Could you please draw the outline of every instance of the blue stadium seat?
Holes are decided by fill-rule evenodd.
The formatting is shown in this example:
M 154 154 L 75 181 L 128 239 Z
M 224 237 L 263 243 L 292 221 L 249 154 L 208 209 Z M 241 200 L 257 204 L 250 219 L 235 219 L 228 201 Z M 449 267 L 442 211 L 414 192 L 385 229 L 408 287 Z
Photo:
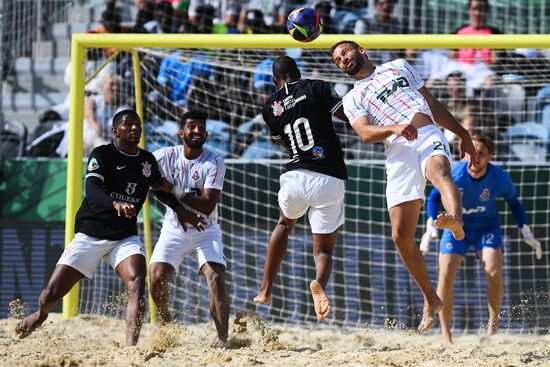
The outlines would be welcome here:
M 503 138 L 509 141 L 511 150 L 517 159 L 526 162 L 544 162 L 548 160 L 549 147 L 550 143 L 550 125 L 545 125 L 534 122 L 526 122 L 522 123 L 518 123 L 513 125 L 503 134 Z
M 231 156 L 231 140 L 230 125 L 224 121 L 218 120 L 207 119 L 206 124 L 206 128 L 208 132 L 208 137 L 204 146 L 208 149 L 221 156 L 225 158 Z

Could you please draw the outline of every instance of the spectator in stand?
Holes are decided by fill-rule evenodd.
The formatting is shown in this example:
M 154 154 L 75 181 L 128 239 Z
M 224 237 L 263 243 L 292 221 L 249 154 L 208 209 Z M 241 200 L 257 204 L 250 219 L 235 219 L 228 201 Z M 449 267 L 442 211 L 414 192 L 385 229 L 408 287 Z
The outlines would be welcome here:
M 448 110 L 456 117 L 459 115 L 466 106 L 467 102 L 466 91 L 466 82 L 464 77 L 461 72 L 455 72 L 448 75 L 446 79 L 446 93 L 448 98 L 446 98 L 446 105 Z
M 108 143 L 109 135 L 112 125 L 112 117 L 118 112 L 129 108 L 126 104 L 122 103 L 121 92 L 121 88 L 122 78 L 113 74 L 105 74 L 102 78 L 99 84 L 100 94 L 85 97 L 84 110 L 85 125 L 84 144 L 84 150 L 86 155 L 94 148 L 99 145 Z
M 299 3 L 295 0 L 286 0 L 288 1 L 276 0 L 269 1 L 261 0 L 247 0 L 249 1 L 244 1 L 242 6 L 238 25 L 239 30 L 243 33 L 245 33 L 247 19 L 251 10 L 258 10 L 262 12 L 262 16 L 265 28 L 256 33 L 286 33 L 286 18 L 291 10 L 298 7 Z
M 115 6 L 111 6 L 106 8 L 102 13 L 101 18 L 101 25 L 94 29 L 87 31 L 87 33 L 99 33 L 103 34 L 108 33 L 120 33 L 121 29 L 121 18 L 119 12 L 113 7 Z M 116 49 L 112 48 L 103 48 L 103 56 L 108 57 L 115 52 Z
M 166 1 L 162 1 L 155 4 L 154 9 L 154 15 L 153 19 L 144 24 L 143 27 L 147 33 L 158 34 L 169 33 L 173 33 L 174 29 L 173 30 L 174 9 L 172 4 Z
M 193 17 L 189 17 L 188 28 L 182 33 L 194 33 L 205 34 L 212 33 L 213 29 L 213 23 L 215 15 L 216 9 L 211 5 L 202 5 L 197 7 Z
M 398 19 L 392 16 L 395 4 L 398 0 L 375 0 L 374 4 L 375 12 L 374 16 L 362 18 L 355 23 L 354 32 L 356 34 L 406 34 L 408 31 L 404 24 Z M 403 57 L 403 54 L 397 50 L 378 50 L 369 52 L 369 58 L 379 64 L 385 63 L 395 59 Z
M 356 22 L 360 19 L 364 17 L 368 14 L 368 10 L 369 2 L 366 0 L 345 0 L 341 1 L 337 1 L 336 6 L 337 10 L 334 15 L 334 24 L 338 24 L 338 27 L 336 33 L 345 34 L 350 34 L 354 33 L 354 29 Z
M 211 65 L 207 62 L 211 58 L 201 50 L 194 50 L 191 55 L 185 53 L 181 50 L 177 50 L 162 60 L 160 66 L 156 82 L 159 86 L 158 90 L 154 91 L 149 94 L 149 100 L 160 102 L 161 100 L 160 95 L 166 96 L 179 107 L 183 107 L 187 106 L 188 94 L 192 85 L 195 80 L 208 81 L 213 77 L 213 70 Z M 214 9 L 211 5 L 207 5 L 198 7 L 196 16 L 190 24 L 190 28 L 188 33 L 211 33 Z M 173 109 L 173 106 L 164 106 L 168 109 Z
M 131 29 L 131 33 L 148 33 L 144 27 L 147 23 L 154 20 L 155 3 L 154 0 L 136 0 L 136 6 L 137 10 L 136 19 L 134 25 Z
M 325 0 L 315 1 L 312 5 L 313 8 L 319 11 L 319 12 L 323 21 L 323 34 L 336 34 L 337 30 L 332 18 L 331 13 L 334 8 L 333 4 L 329 1 Z
M 225 20 L 227 20 L 228 13 L 236 13 L 238 19 L 239 14 L 241 6 L 242 0 L 186 0 L 188 4 L 188 14 L 190 22 L 194 21 L 198 13 L 197 9 L 202 6 L 209 5 L 213 7 L 215 11 L 213 17 L 215 23 L 225 23 Z
M 488 0 L 468 0 L 468 12 L 470 19 L 470 23 L 459 28 L 456 32 L 456 34 L 463 35 L 480 35 L 501 34 L 502 32 L 496 28 L 487 25 L 486 22 L 489 9 L 489 4 Z M 490 65 L 496 63 L 498 55 L 496 51 L 491 49 L 483 49 L 465 48 L 458 50 L 457 60 L 462 63 L 473 64 L 480 62 Z
M 246 15 L 244 20 L 244 24 L 243 33 L 246 34 L 263 34 L 270 33 L 269 28 L 266 24 L 264 18 L 264 14 L 261 10 L 257 9 L 246 10 Z

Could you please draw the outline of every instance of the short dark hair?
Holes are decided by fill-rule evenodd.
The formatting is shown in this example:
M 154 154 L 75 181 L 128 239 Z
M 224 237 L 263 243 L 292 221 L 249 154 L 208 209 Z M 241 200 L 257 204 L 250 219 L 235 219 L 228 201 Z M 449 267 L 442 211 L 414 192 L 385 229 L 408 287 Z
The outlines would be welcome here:
M 180 122 L 180 129 L 183 129 L 188 119 L 196 120 L 200 120 L 204 122 L 206 125 L 206 121 L 207 117 L 205 113 L 201 111 L 195 110 L 190 110 L 188 111 L 182 115 Z
M 486 6 L 487 11 L 489 11 L 490 5 L 488 0 L 468 0 L 467 7 L 468 10 L 470 8 L 473 1 L 478 1 L 485 4 Z
M 475 134 L 471 137 L 473 141 L 478 141 L 484 144 L 487 148 L 490 154 L 494 154 L 495 152 L 495 145 L 493 141 L 489 136 L 481 134 Z
M 113 117 L 112 122 L 112 127 L 117 127 L 128 117 L 135 117 L 138 121 L 142 122 L 139 116 L 136 111 L 130 109 L 126 109 L 116 113 Z
M 279 56 L 274 60 L 272 68 L 273 76 L 278 80 L 283 80 L 288 78 L 288 77 L 300 79 L 300 72 L 298 67 L 294 59 L 288 56 L 284 55 L 283 56 Z
M 333 54 L 335 49 L 340 45 L 343 44 L 348 44 L 352 46 L 352 48 L 357 49 L 358 49 L 361 47 L 357 42 L 350 40 L 343 40 L 338 42 L 331 47 L 331 58 Z

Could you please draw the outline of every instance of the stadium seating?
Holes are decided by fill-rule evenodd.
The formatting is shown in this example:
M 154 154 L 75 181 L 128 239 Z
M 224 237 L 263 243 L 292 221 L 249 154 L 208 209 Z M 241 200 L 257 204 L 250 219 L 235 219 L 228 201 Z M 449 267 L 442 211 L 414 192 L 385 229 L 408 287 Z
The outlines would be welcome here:
M 503 135 L 503 139 L 508 139 L 511 150 L 517 159 L 524 162 L 530 162 L 534 163 L 539 162 L 544 162 L 548 161 L 548 154 L 550 143 L 550 127 L 539 123 L 531 122 L 526 122 L 524 123 L 517 123 L 510 127 Z

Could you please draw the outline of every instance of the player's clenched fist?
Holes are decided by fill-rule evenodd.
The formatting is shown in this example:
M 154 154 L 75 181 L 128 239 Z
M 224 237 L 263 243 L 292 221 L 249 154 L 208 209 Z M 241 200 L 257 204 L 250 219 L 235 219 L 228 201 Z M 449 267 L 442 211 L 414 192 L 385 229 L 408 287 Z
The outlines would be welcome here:
M 404 137 L 406 140 L 411 141 L 417 139 L 418 135 L 418 133 L 417 129 L 413 126 L 409 124 L 401 124 L 397 125 L 393 125 L 393 132 L 395 135 Z

